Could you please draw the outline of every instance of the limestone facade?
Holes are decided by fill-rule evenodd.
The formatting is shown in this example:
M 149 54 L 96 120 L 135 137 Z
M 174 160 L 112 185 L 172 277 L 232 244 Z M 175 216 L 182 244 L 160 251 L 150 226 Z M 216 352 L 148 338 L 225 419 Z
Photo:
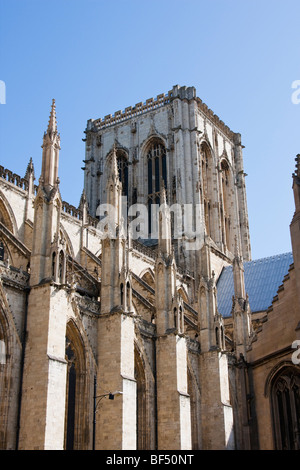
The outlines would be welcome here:
M 273 414 L 274 402 L 273 382 L 289 359 L 292 341 L 299 338 L 299 172 L 294 174 L 295 214 L 291 227 L 294 263 L 276 300 L 254 325 L 243 273 L 243 261 L 251 259 L 251 254 L 241 136 L 231 131 L 197 96 L 194 88 L 176 86 L 168 93 L 101 119 L 89 120 L 85 131 L 84 186 L 78 209 L 61 200 L 59 188 L 59 161 L 60 139 L 53 100 L 47 129 L 43 137 L 41 174 L 36 185 L 33 161 L 29 162 L 24 178 L 0 166 L 0 448 L 44 450 L 59 449 L 172 450 L 278 448 L 282 440 L 276 430 Z M 187 205 L 198 206 L 203 223 L 200 227 L 200 244 L 190 250 L 195 236 L 188 231 L 175 238 L 176 222 L 167 209 L 160 212 L 154 237 L 139 237 L 131 230 L 138 232 L 145 220 L 127 229 L 132 218 L 124 219 L 124 196 L 126 217 L 136 203 L 152 209 L 153 204 L 168 206 L 176 203 L 187 212 Z M 224 266 L 233 265 L 235 290 L 231 319 L 224 319 L 217 307 L 217 282 Z M 288 363 L 288 376 L 293 382 L 293 424 L 299 426 L 299 365 Z M 98 207 L 106 203 L 118 208 L 113 222 L 116 236 L 110 237 Z M 269 425 L 275 429 L 274 438 L 263 434 Z M 278 326 L 285 314 L 285 335 Z M 249 395 L 253 398 L 249 415 Z

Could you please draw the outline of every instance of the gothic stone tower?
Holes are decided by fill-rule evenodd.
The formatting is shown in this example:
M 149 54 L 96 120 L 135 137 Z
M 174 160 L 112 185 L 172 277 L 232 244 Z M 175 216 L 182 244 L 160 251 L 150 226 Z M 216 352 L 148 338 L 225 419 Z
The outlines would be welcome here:
M 202 231 L 209 239 L 213 252 L 213 270 L 218 274 L 220 270 L 220 259 L 231 259 L 234 251 L 234 239 L 237 238 L 244 261 L 250 260 L 251 256 L 242 151 L 241 136 L 233 132 L 197 97 L 195 88 L 174 86 L 167 96 L 163 94 L 125 109 L 102 119 L 88 120 L 86 130 L 86 150 L 84 172 L 84 185 L 91 215 L 96 217 L 99 204 L 106 202 L 106 182 L 109 169 L 108 156 L 114 145 L 116 149 L 120 175 L 123 185 L 123 195 L 128 198 L 128 206 L 137 203 L 143 204 L 149 208 L 154 204 L 160 204 L 162 184 L 166 190 L 168 204 L 190 204 L 194 209 L 198 205 L 204 222 Z M 178 265 L 200 275 L 199 265 L 195 251 L 189 248 L 189 228 L 186 223 L 182 229 L 185 237 L 178 237 L 174 242 L 175 257 Z M 150 237 L 153 228 L 149 221 L 148 232 Z M 189 227 L 193 234 L 195 226 Z
M 99 207 L 111 199 L 108 182 L 111 172 L 111 157 L 112 151 L 116 157 L 122 195 L 126 197 L 127 209 L 136 204 L 147 208 L 148 212 L 144 223 L 148 228 L 139 241 L 154 248 L 156 260 L 154 268 L 155 281 L 156 368 L 158 441 L 159 448 L 173 448 L 190 448 L 191 427 L 194 435 L 202 431 L 202 447 L 207 449 L 231 447 L 233 442 L 232 429 L 232 412 L 230 404 L 227 357 L 225 353 L 224 325 L 216 303 L 216 281 L 223 267 L 234 262 L 236 249 L 245 260 L 250 260 L 251 256 L 241 138 L 240 134 L 233 133 L 197 96 L 194 88 L 175 86 L 169 93 L 125 109 L 102 119 L 88 120 L 86 130 L 86 150 L 84 172 L 84 186 L 90 213 L 94 218 L 99 215 Z M 201 400 L 190 396 L 186 380 L 188 373 L 187 338 L 185 334 L 183 309 L 184 304 L 177 294 L 176 278 L 182 270 L 186 276 L 186 287 L 190 303 L 198 314 L 197 329 L 201 352 L 196 368 L 201 387 Z M 170 209 L 176 205 L 183 209 L 183 217 L 178 228 L 178 220 L 163 210 L 155 225 L 152 217 L 155 203 L 161 207 L 165 202 Z M 193 244 L 197 220 L 195 207 L 200 209 L 200 244 Z M 194 410 L 197 405 L 201 416 L 201 431 L 199 431 L 199 413 L 196 418 L 190 411 L 191 399 Z M 174 419 L 171 425 L 168 419 L 171 405 Z M 111 286 L 106 289 L 105 298 L 111 290 Z M 103 247 L 103 256 L 108 251 Z M 170 236 L 162 236 L 163 231 Z

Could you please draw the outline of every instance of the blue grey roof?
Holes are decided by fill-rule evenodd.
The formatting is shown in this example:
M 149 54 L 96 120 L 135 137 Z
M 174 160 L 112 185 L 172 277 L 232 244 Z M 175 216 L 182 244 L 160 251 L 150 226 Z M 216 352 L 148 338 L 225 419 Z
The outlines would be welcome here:
M 249 296 L 250 307 L 252 312 L 257 312 L 266 310 L 272 303 L 273 298 L 276 294 L 279 287 L 282 283 L 284 276 L 288 273 L 289 267 L 293 262 L 293 257 L 292 253 L 286 253 L 252 261 L 244 262 L 245 289 Z M 223 269 L 217 283 L 217 291 L 218 311 L 225 317 L 231 316 L 232 298 L 234 294 L 234 288 L 232 266 L 228 266 Z

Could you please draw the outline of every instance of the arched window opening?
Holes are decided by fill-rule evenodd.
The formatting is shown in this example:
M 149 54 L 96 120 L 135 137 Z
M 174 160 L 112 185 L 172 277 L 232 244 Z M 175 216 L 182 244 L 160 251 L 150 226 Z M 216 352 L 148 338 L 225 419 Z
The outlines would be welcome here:
M 221 327 L 221 345 L 220 345 L 222 349 L 225 349 L 224 332 L 223 326 L 221 326 Z
M 127 309 L 129 310 L 131 307 L 131 300 L 130 289 L 130 285 L 129 280 L 126 285 L 126 297 Z
M 300 370 L 292 367 L 287 367 L 277 375 L 273 381 L 271 391 L 271 400 L 273 416 L 273 424 L 276 450 L 300 450 Z
M 177 329 L 178 322 L 177 321 L 177 310 L 175 306 L 174 311 L 174 328 Z
M 167 167 L 166 154 L 166 148 L 160 140 L 153 140 L 153 141 L 148 149 L 147 156 L 148 180 L 148 204 L 149 226 L 149 232 L 151 232 L 152 223 L 151 216 L 151 205 L 156 204 L 160 205 L 161 195 L 162 188 L 164 187 L 166 191 L 166 196 L 168 201 Z
M 55 280 L 56 274 L 56 252 L 53 252 L 52 257 L 52 276 Z
M 215 333 L 216 345 L 219 346 L 219 330 L 217 326 L 215 329 Z
M 221 178 L 222 200 L 223 215 L 222 219 L 224 238 L 224 245 L 230 248 L 230 238 L 231 234 L 230 219 L 230 173 L 229 166 L 226 160 L 221 161 Z
M 207 144 L 203 142 L 200 149 L 201 169 L 201 179 L 200 183 L 201 189 L 202 202 L 204 210 L 204 218 L 206 231 L 207 235 L 213 238 L 212 215 L 211 210 L 213 206 L 213 180 L 212 173 L 213 169 L 212 164 L 212 157 L 211 152 Z
M 81 338 L 74 323 L 70 322 L 67 326 L 65 357 L 67 364 L 66 398 L 65 417 L 65 450 L 84 450 L 88 448 L 89 444 L 89 434 L 86 427 L 87 419 L 87 415 L 89 411 L 85 404 L 88 400 L 87 393 L 85 352 Z

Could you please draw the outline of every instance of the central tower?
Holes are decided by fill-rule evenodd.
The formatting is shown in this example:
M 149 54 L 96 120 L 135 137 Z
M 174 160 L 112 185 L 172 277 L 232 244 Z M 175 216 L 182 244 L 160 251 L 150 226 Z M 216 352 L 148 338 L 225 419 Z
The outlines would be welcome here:
M 193 234 L 196 228 L 196 210 L 202 219 L 201 239 L 211 246 L 212 270 L 218 275 L 224 264 L 232 264 L 236 238 L 239 250 L 245 261 L 251 259 L 250 243 L 241 139 L 240 134 L 233 132 L 198 98 L 194 87 L 185 87 L 175 86 L 169 92 L 136 104 L 103 119 L 89 120 L 85 132 L 86 151 L 84 163 L 84 185 L 91 215 L 96 217 L 98 205 L 107 201 L 106 184 L 109 173 L 109 156 L 114 148 L 116 152 L 120 181 L 129 207 L 136 203 L 144 205 L 148 212 L 148 238 L 152 238 L 151 245 L 155 245 L 155 235 L 151 235 L 153 228 L 152 215 L 154 204 L 161 205 L 162 190 L 165 189 L 167 203 L 170 207 L 174 204 L 180 207 L 184 223 L 179 227 L 174 227 L 176 220 L 172 218 L 172 241 L 176 262 L 179 267 L 193 273 L 195 279 L 201 275 L 199 247 L 193 245 Z M 189 221 L 191 236 L 187 229 L 185 221 Z M 180 236 L 175 237 L 175 228 Z

